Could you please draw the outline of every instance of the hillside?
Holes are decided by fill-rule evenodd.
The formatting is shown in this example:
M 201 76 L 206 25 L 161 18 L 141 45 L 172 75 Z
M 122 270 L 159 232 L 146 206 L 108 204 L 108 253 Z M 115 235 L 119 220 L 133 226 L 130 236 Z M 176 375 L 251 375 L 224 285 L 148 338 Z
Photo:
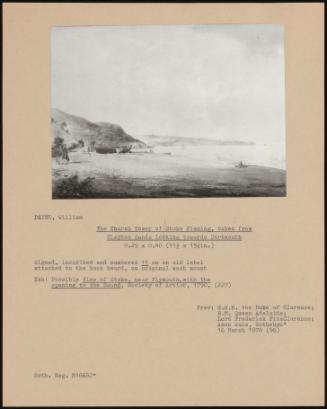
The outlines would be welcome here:
M 61 137 L 68 148 L 75 146 L 81 141 L 92 149 L 99 147 L 102 148 L 114 148 L 129 145 L 136 146 L 145 145 L 143 142 L 126 133 L 121 126 L 105 122 L 94 123 L 81 117 L 69 114 L 57 109 L 52 109 L 51 119 L 52 135 L 52 141 L 54 141 L 56 137 Z
M 141 137 L 143 141 L 149 145 L 153 146 L 187 146 L 208 145 L 254 145 L 255 143 L 250 141 L 246 142 L 237 140 L 229 140 L 217 139 L 217 140 L 205 138 L 180 137 L 176 136 L 166 136 L 150 134 L 151 135 L 142 135 Z

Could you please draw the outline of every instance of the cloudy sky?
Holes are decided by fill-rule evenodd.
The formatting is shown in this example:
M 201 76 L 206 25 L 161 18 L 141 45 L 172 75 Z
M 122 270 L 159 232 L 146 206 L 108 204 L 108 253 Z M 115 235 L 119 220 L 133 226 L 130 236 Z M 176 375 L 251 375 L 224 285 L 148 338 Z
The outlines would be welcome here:
M 52 29 L 52 107 L 95 121 L 105 121 L 119 124 L 129 133 L 136 136 L 149 133 L 222 139 L 250 140 L 263 143 L 280 142 L 284 140 L 284 72 L 283 25 L 255 25 L 142 26 L 60 27 Z

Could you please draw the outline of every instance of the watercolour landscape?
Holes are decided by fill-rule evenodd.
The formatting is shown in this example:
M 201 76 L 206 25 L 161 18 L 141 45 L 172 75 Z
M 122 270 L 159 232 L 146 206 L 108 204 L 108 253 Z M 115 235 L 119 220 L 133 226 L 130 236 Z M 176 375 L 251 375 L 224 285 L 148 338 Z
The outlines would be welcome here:
M 209 197 L 286 196 L 283 25 L 256 25 L 155 26 L 59 27 L 52 29 L 52 102 L 51 121 L 52 143 L 52 190 L 54 199 Z

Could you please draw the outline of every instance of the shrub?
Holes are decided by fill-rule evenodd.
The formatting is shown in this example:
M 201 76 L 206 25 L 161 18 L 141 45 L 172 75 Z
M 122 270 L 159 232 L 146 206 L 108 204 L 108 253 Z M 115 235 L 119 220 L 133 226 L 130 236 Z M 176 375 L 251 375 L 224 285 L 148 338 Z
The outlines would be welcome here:
M 78 143 L 74 142 L 69 146 L 69 148 L 67 149 L 72 150 L 73 150 L 79 147 L 80 145 Z
M 68 178 L 62 179 L 54 183 L 53 190 L 53 198 L 63 199 L 65 198 L 69 199 L 74 198 L 91 198 L 95 196 L 95 190 L 93 182 L 94 178 L 88 177 L 82 180 L 79 179 L 78 175 L 75 175 Z
M 63 144 L 64 140 L 62 137 L 56 136 L 58 137 L 55 137 L 54 141 L 54 145 L 61 146 Z

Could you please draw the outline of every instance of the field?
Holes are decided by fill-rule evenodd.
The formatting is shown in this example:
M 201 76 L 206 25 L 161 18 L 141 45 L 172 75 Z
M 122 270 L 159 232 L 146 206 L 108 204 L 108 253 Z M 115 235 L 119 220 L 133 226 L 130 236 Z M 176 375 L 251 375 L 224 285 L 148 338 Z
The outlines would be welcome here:
M 59 163 L 53 158 L 52 163 L 53 199 L 102 198 L 146 198 L 193 197 L 235 197 L 286 196 L 286 174 L 285 170 L 264 166 L 252 165 L 242 168 L 238 168 L 231 164 L 225 165 L 211 161 L 185 157 L 177 154 L 169 155 L 162 153 L 140 153 L 110 154 L 104 155 L 93 152 L 89 154 L 80 151 L 70 153 L 70 160 L 69 164 Z

